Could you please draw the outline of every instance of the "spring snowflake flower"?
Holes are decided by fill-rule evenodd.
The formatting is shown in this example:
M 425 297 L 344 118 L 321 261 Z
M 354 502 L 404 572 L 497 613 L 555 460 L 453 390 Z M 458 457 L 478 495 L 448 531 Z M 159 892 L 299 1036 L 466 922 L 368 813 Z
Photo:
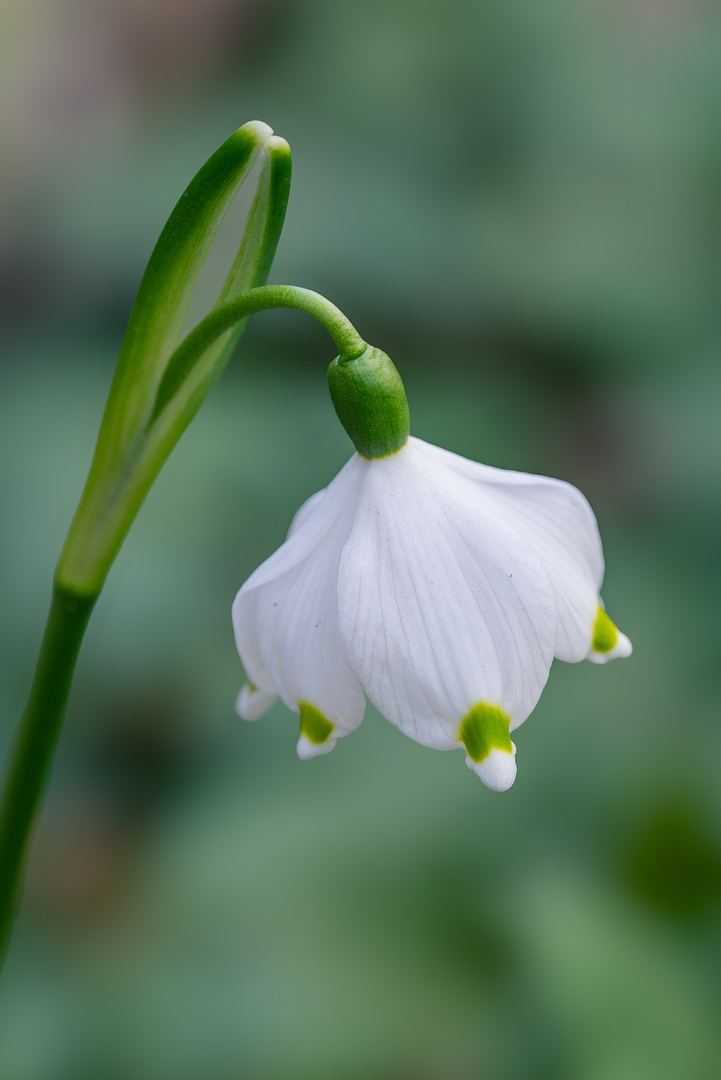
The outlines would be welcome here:
M 297 754 L 303 759 L 327 753 L 362 722 L 366 695 L 390 722 L 421 745 L 442 750 L 465 748 L 467 764 L 490 789 L 506 790 L 516 776 L 515 747 L 510 735 L 532 712 L 546 683 L 553 658 L 600 663 L 631 654 L 631 644 L 606 615 L 599 593 L 604 569 L 601 541 L 593 511 L 577 488 L 558 480 L 484 466 L 406 435 L 399 450 L 374 456 L 356 453 L 327 488 L 313 495 L 297 512 L 285 543 L 245 581 L 232 606 L 236 645 L 250 681 L 240 693 L 236 707 L 242 719 L 257 720 L 279 697 L 301 717 Z

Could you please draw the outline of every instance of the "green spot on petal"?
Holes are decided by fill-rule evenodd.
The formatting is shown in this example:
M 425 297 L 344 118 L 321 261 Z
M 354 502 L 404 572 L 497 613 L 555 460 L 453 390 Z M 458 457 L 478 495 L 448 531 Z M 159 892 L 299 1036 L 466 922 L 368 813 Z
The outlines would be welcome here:
M 259 691 L 256 685 L 249 681 L 246 684 L 248 693 L 255 694 Z
M 334 725 L 323 716 L 312 704 L 305 702 L 299 702 L 300 716 L 300 734 L 305 736 L 313 744 L 323 744 L 328 740 L 334 729 Z
M 459 738 L 463 743 L 471 760 L 477 763 L 484 761 L 494 748 L 512 754 L 513 750 L 510 734 L 510 718 L 497 706 L 484 703 L 479 703 L 473 707 L 461 723 L 459 730 Z
M 618 641 L 618 632 L 616 627 L 603 609 L 599 605 L 594 626 L 592 644 L 592 648 L 595 652 L 602 653 L 610 652 L 616 645 Z

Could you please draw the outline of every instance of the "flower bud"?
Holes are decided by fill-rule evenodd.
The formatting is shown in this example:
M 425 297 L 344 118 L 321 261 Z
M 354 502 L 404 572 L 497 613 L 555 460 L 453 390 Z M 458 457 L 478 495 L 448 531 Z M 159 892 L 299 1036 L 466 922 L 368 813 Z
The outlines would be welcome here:
M 357 357 L 347 360 L 336 358 L 330 365 L 328 374 L 331 397 L 338 416 L 359 453 L 366 459 L 380 458 L 393 454 L 402 448 L 408 440 L 410 429 L 408 404 L 400 375 L 389 357 L 379 349 L 369 346 Z

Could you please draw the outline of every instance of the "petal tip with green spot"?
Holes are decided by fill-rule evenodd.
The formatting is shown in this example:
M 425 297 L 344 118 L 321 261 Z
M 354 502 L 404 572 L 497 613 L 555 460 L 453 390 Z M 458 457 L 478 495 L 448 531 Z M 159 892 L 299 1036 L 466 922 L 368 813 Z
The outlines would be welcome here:
M 474 705 L 459 724 L 458 740 L 465 746 L 469 756 L 476 763 L 482 762 L 494 748 L 510 753 L 512 745 L 510 737 L 510 718 L 499 706 L 481 701 Z
M 240 719 L 251 722 L 259 719 L 270 709 L 277 699 L 276 694 L 263 691 L 248 681 L 243 686 L 236 699 L 236 712 Z
M 338 738 L 334 736 L 334 724 L 330 721 L 313 705 L 307 702 L 299 702 L 300 722 L 300 737 L 297 744 L 297 755 L 302 760 L 309 760 L 314 757 L 329 753 L 335 746 Z
M 490 790 L 504 791 L 511 787 L 516 777 L 516 767 L 515 760 L 516 748 L 510 737 L 510 718 L 499 706 L 480 701 L 469 711 L 460 724 L 458 736 L 467 751 L 466 763 Z
M 603 608 L 599 605 L 593 629 L 593 636 L 588 658 L 592 663 L 603 664 L 615 658 L 625 658 L 631 655 L 633 648 L 629 638 L 617 629 Z

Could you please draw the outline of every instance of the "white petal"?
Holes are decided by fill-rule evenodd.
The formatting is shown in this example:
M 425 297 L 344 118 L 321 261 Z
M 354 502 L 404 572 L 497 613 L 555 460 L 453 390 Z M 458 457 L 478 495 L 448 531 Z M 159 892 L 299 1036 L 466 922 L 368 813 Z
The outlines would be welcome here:
M 236 700 L 236 711 L 239 718 L 248 721 L 254 721 L 260 718 L 270 709 L 277 699 L 277 694 L 261 691 L 251 683 L 246 682 L 239 693 Z
M 334 738 L 354 730 L 362 720 L 365 702 L 361 686 L 349 665 L 341 643 L 338 625 L 337 577 L 341 553 L 353 520 L 357 495 L 364 469 L 363 461 L 356 455 L 321 495 L 304 504 L 302 521 L 295 524 L 289 538 L 242 586 L 232 608 L 237 647 L 249 677 L 261 690 L 278 692 L 287 706 L 298 713 L 302 703 L 310 706 L 332 725 Z M 324 743 L 332 741 L 327 733 Z
M 387 719 L 416 741 L 441 750 L 458 747 L 460 720 L 479 702 L 490 703 L 506 713 L 515 729 L 531 712 L 549 675 L 556 629 L 556 604 L 548 575 L 538 557 L 498 509 L 498 501 L 484 499 L 481 488 L 446 465 L 419 440 L 412 439 L 398 454 L 369 462 L 356 518 L 341 560 L 339 577 L 340 625 L 346 652 L 367 694 Z
M 313 494 L 303 503 L 294 516 L 292 520 L 286 538 L 290 538 L 300 527 L 305 522 L 312 516 L 313 512 L 318 506 L 319 502 L 323 499 L 328 489 L 324 488 Z
M 431 447 L 435 455 L 458 473 L 484 486 L 484 498 L 494 499 L 508 520 L 512 521 L 542 561 L 549 574 L 558 606 L 558 620 L 554 653 L 561 660 L 574 663 L 583 659 L 589 654 L 604 569 L 602 546 L 595 515 L 582 493 L 569 483 L 547 477 L 498 469 L 473 462 L 436 447 Z

